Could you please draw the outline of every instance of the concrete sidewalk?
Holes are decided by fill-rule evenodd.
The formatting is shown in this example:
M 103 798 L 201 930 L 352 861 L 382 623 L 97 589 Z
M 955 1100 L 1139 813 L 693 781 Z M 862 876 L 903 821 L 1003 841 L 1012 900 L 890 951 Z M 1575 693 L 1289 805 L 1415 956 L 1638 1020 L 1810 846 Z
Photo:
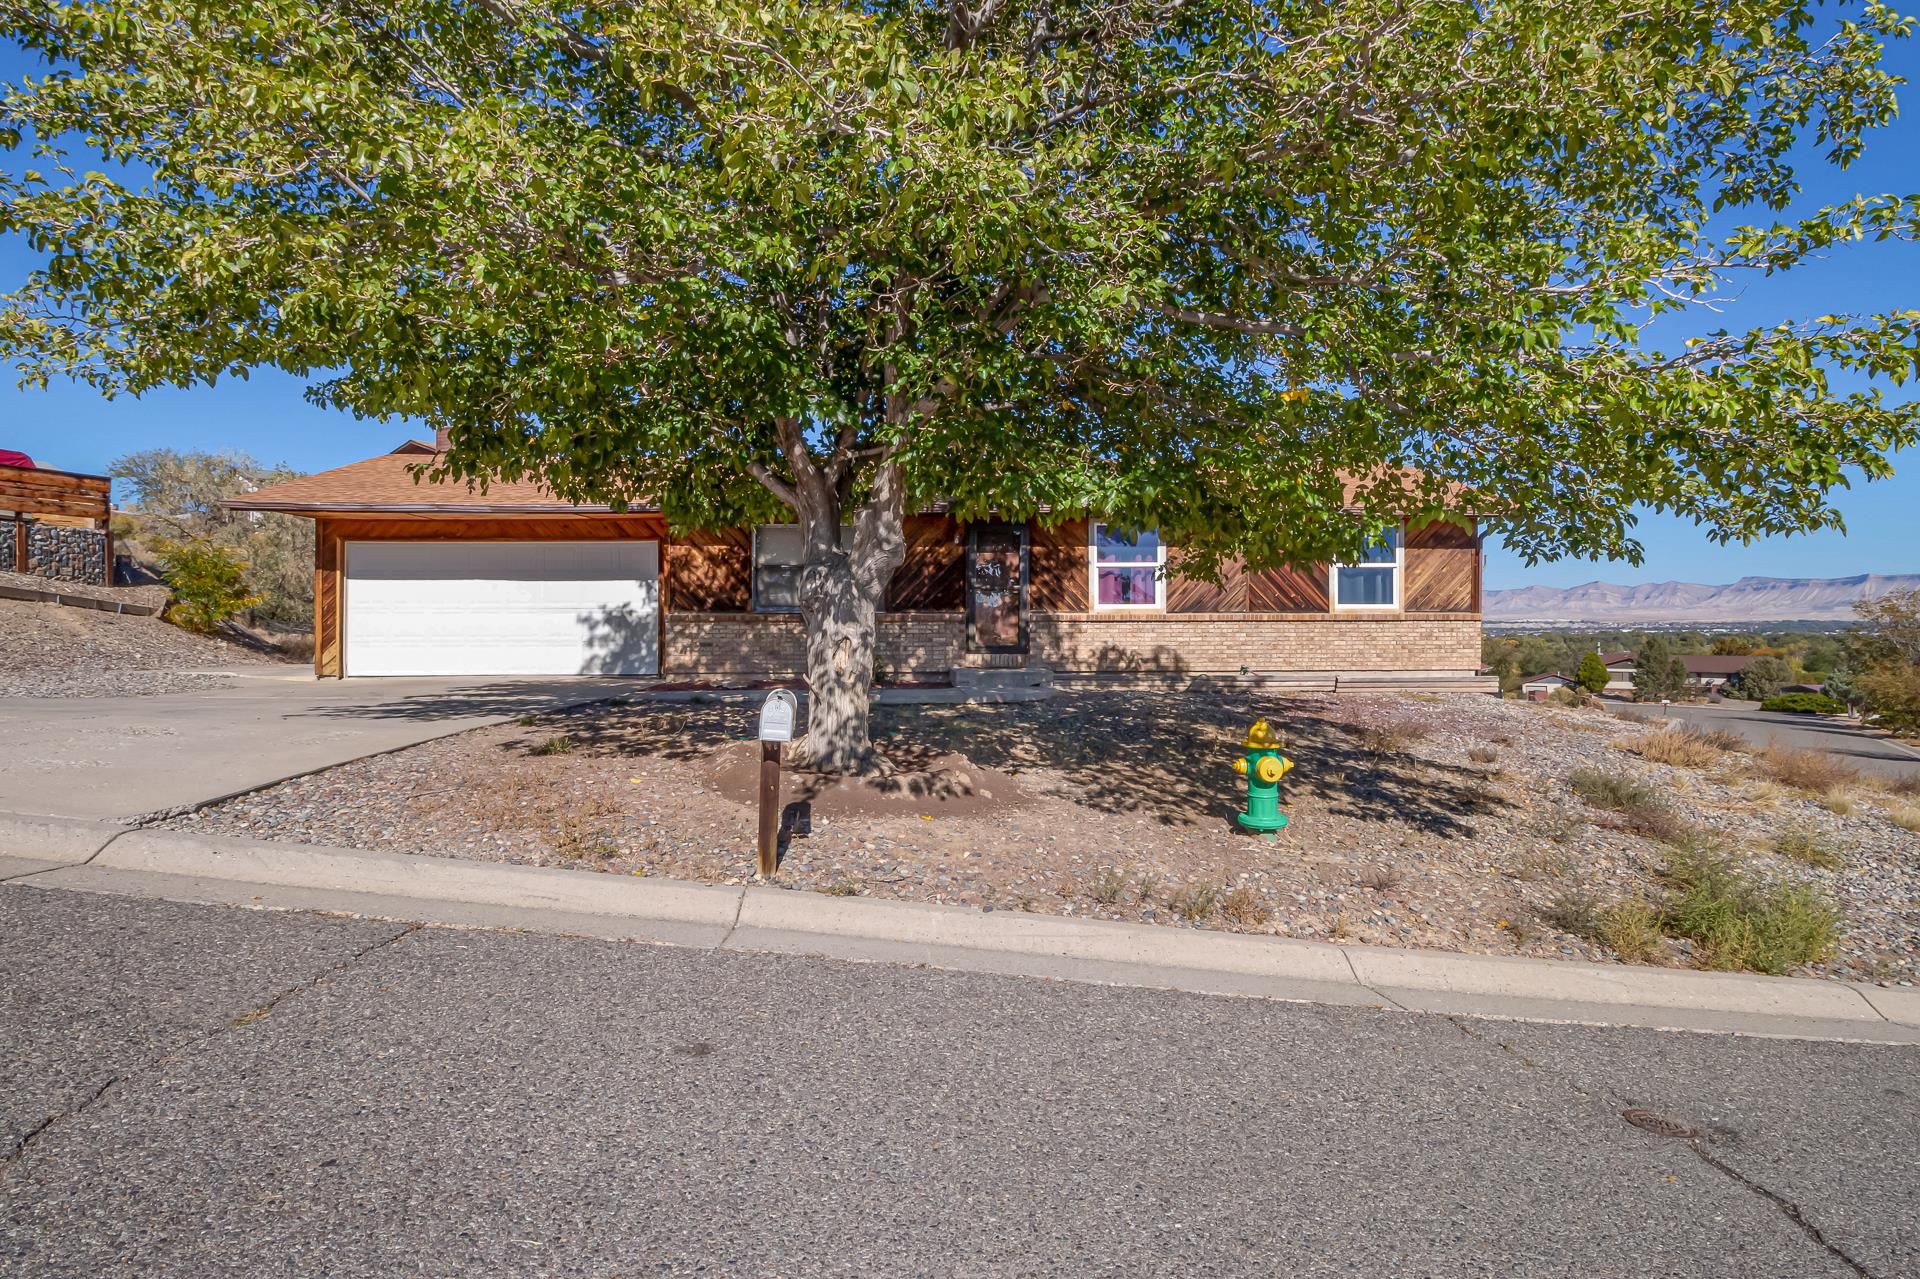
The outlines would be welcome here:
M 19 885 L 241 906 L 330 911 L 379 918 L 745 951 L 782 953 L 1430 1013 L 1894 1043 L 1920 1043 L 1920 990 L 1828 981 L 1329 944 L 1167 927 L 814 894 L 766 886 L 725 886 L 143 830 L 109 824 L 0 814 L 0 881 Z

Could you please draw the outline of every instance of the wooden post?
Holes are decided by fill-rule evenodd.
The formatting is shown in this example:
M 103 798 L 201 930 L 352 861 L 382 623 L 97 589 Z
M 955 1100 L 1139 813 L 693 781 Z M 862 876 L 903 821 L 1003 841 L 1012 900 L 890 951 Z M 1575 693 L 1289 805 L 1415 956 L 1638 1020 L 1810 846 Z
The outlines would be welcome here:
M 762 741 L 761 748 L 758 824 L 758 876 L 769 880 L 776 875 L 778 867 L 778 838 L 781 812 L 780 795 L 781 784 L 780 780 L 782 745 L 779 741 Z

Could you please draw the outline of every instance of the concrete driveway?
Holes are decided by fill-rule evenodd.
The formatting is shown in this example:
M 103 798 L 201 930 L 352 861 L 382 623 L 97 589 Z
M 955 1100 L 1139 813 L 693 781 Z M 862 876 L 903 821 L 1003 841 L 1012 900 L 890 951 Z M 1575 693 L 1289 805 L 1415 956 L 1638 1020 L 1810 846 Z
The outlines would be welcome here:
M 1920 776 L 1920 751 L 1841 718 L 1763 712 L 1753 703 L 1729 702 L 1716 704 L 1659 706 L 1653 705 L 1609 704 L 1615 714 L 1650 719 L 1673 718 L 1707 731 L 1722 730 L 1735 733 L 1757 746 L 1776 744 L 1786 748 L 1820 750 L 1839 756 L 1863 770 L 1896 777 Z
M 236 675 L 233 687 L 146 697 L 98 698 L 0 698 L 0 741 L 4 741 L 4 767 L 0 767 L 0 811 L 96 819 L 120 819 L 204 802 L 340 763 L 503 720 L 640 690 L 652 681 L 610 677 L 315 680 L 310 674 L 275 673 L 261 676 Z

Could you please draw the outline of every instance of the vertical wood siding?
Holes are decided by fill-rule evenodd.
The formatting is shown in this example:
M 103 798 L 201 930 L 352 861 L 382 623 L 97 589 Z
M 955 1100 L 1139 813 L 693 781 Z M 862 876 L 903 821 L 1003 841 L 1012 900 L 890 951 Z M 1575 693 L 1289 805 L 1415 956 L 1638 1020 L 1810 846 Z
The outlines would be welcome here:
M 666 610 L 709 613 L 744 613 L 751 609 L 751 560 L 752 530 L 743 528 L 714 531 L 697 530 L 668 544 L 666 558 L 669 586 L 666 599 Z
M 1085 612 L 1091 609 L 1089 582 L 1088 521 L 1083 518 L 1067 520 L 1049 527 L 1035 521 L 1030 524 L 1030 573 L 1029 608 L 1036 612 Z
M 1408 530 L 1404 573 L 1405 609 L 1410 612 L 1470 613 L 1478 610 L 1479 566 L 1479 540 L 1474 530 L 1460 524 L 1441 521 Z
M 910 515 L 903 520 L 907 554 L 889 583 L 885 609 L 893 612 L 920 611 L 959 612 L 965 605 L 965 529 L 946 515 Z
M 342 614 L 340 541 L 331 521 L 319 518 L 316 522 L 314 587 L 315 627 L 315 675 L 321 677 L 338 677 L 341 673 Z

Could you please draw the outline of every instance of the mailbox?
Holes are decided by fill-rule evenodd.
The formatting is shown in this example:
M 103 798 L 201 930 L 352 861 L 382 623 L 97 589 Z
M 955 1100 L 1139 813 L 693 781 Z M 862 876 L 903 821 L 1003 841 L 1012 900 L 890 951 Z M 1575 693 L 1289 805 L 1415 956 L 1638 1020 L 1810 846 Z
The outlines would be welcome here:
M 792 740 L 797 714 L 797 701 L 793 692 L 784 689 L 771 691 L 763 704 L 759 718 L 758 737 L 761 742 L 786 742 Z

